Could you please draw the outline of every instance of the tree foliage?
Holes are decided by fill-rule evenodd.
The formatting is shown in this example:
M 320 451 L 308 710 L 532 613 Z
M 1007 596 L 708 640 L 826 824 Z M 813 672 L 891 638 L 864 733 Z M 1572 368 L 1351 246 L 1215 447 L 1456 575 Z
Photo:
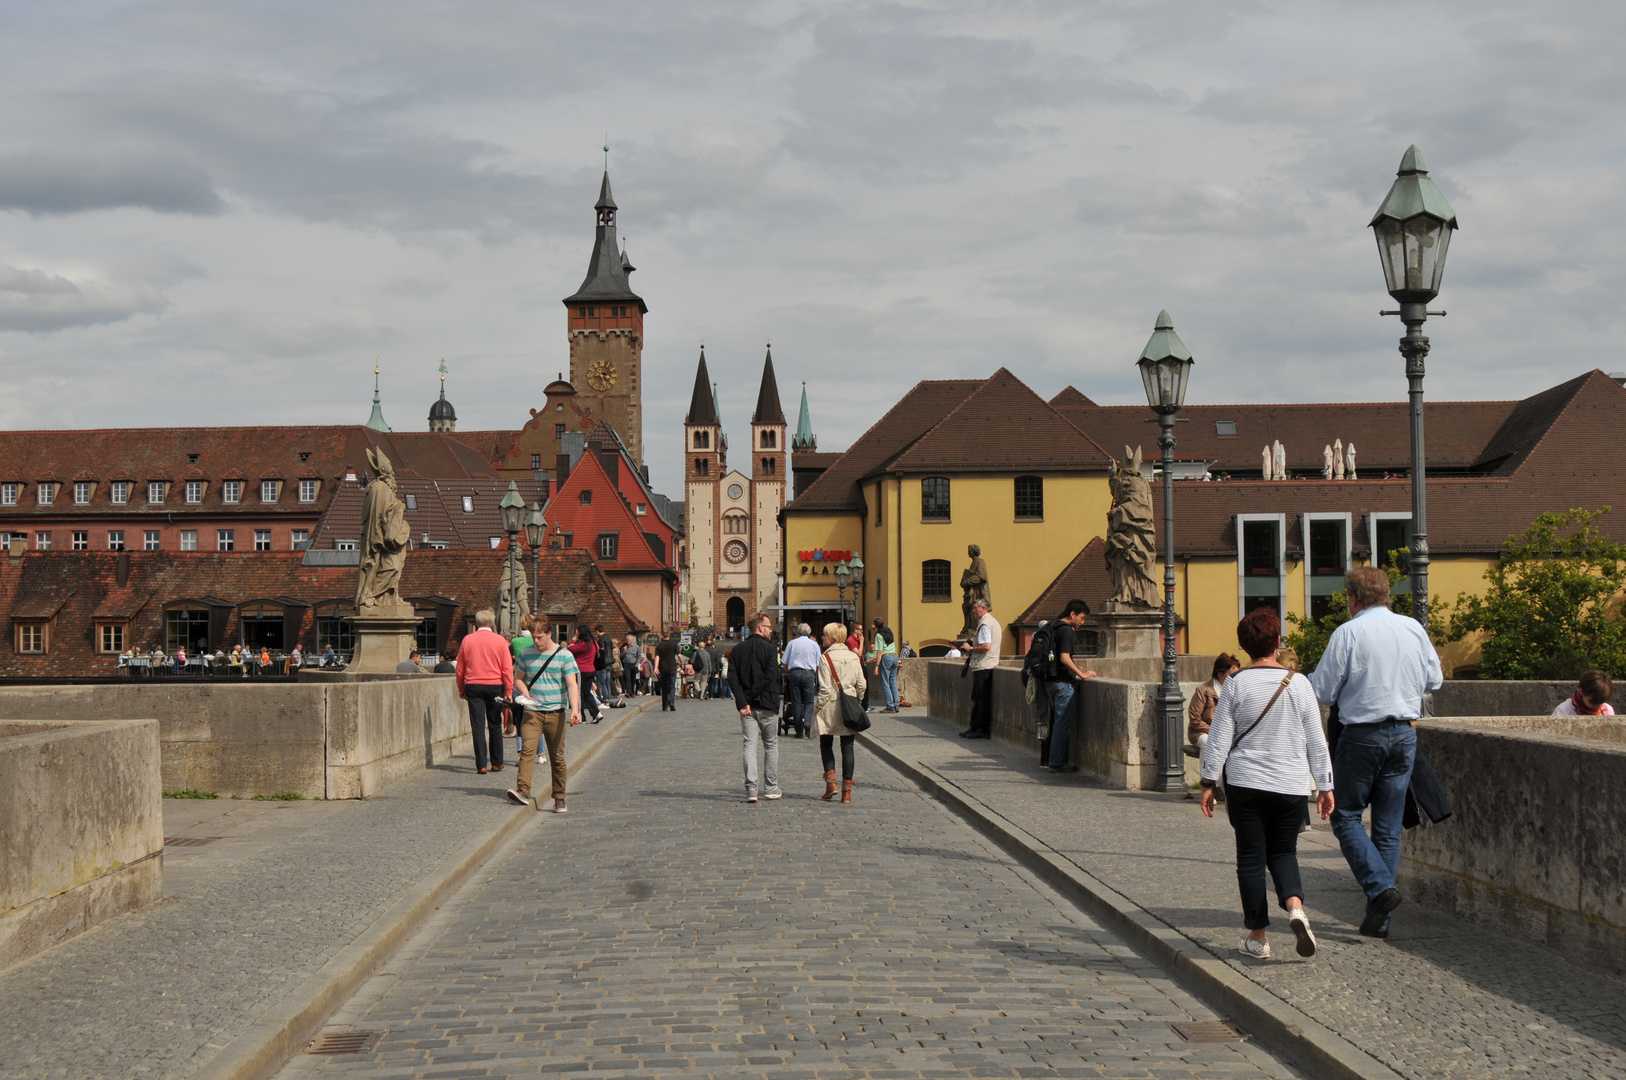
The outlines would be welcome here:
M 1480 675 L 1486 679 L 1573 679 L 1591 667 L 1613 672 L 1626 672 L 1626 622 L 1620 617 L 1618 597 L 1626 583 L 1626 545 L 1615 542 L 1597 526 L 1609 506 L 1594 512 L 1583 509 L 1541 514 L 1523 534 L 1510 538 L 1502 555 L 1486 572 L 1488 587 L 1482 596 L 1459 595 L 1448 640 L 1459 640 L 1471 633 L 1482 632 Z
M 1332 611 L 1316 620 L 1289 612 L 1285 621 L 1296 628 L 1283 636 L 1283 645 L 1293 649 L 1298 656 L 1301 670 L 1313 673 L 1322 656 L 1334 631 L 1351 617 L 1347 608 L 1347 591 L 1339 590 L 1328 599 Z M 1429 637 L 1439 645 L 1450 640 L 1451 628 L 1437 600 L 1429 607 Z M 1408 549 L 1399 549 L 1391 553 L 1389 564 L 1383 567 L 1393 587 L 1407 579 L 1406 561 L 1409 556 Z M 1395 613 L 1410 617 L 1413 613 L 1412 595 L 1408 592 L 1393 594 L 1391 608 Z

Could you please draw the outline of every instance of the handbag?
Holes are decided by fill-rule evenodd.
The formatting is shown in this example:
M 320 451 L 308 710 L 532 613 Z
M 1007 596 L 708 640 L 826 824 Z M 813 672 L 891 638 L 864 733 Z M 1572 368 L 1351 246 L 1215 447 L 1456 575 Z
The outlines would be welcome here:
M 1220 782 L 1221 786 L 1227 786 L 1225 771 L 1229 758 L 1243 739 L 1261 724 L 1282 693 L 1291 682 L 1293 672 L 1289 671 L 1277 688 L 1256 720 L 1246 729 L 1234 738 L 1231 746 L 1227 752 L 1225 763 L 1222 763 Z
M 825 658 L 830 668 L 837 695 L 839 712 L 844 726 L 851 731 L 860 732 L 870 729 L 872 723 L 862 704 L 855 698 L 847 693 L 843 688 L 832 658 L 827 653 Z

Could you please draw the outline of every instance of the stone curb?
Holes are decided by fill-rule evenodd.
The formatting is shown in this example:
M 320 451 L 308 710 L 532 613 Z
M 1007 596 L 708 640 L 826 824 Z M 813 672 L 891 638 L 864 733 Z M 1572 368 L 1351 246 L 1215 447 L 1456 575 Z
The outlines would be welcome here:
M 1314 1076 L 1344 1080 L 1399 1080 L 1400 1075 L 1327 1027 L 1239 973 L 1195 941 L 1141 907 L 996 812 L 962 788 L 924 764 L 912 761 L 867 732 L 857 737 L 876 756 L 925 790 L 972 826 L 1142 954 L 1161 965 L 1187 989 L 1251 1034 L 1261 1045 Z
M 487 830 L 464 853 L 454 854 L 397 900 L 383 915 L 281 1001 L 243 1031 L 193 1074 L 194 1080 L 263 1080 L 276 1072 L 318 1033 L 326 1019 L 392 956 L 426 919 L 496 851 L 524 827 L 540 822 L 543 814 L 516 809 Z M 596 738 L 569 760 L 572 770 L 583 768 L 624 724 L 661 700 L 653 695 L 647 702 L 628 708 L 620 717 L 601 725 Z

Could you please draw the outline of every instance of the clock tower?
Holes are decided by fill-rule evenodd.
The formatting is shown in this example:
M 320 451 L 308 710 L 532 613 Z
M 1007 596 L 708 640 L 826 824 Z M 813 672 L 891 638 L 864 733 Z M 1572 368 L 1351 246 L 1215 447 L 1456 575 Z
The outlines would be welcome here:
M 595 240 L 587 275 L 577 292 L 565 299 L 570 357 L 569 380 L 577 390 L 576 406 L 589 411 L 593 419 L 613 427 L 635 460 L 642 464 L 642 401 L 641 355 L 646 304 L 630 287 L 628 276 L 634 269 L 625 251 L 617 248 L 616 207 L 606 169 L 597 203 Z

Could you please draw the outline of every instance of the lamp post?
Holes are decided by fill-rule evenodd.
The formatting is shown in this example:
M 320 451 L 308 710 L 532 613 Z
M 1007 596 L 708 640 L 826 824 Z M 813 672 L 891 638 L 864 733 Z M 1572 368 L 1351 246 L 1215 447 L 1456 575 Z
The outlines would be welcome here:
M 1410 544 L 1409 571 L 1414 617 L 1427 629 L 1429 546 L 1427 541 L 1423 385 L 1429 340 L 1421 331 L 1427 316 L 1444 312 L 1429 312 L 1426 306 L 1438 293 L 1452 231 L 1458 227 L 1455 215 L 1429 175 L 1421 154 L 1414 144 L 1404 153 L 1396 179 L 1370 224 L 1376 237 L 1387 289 L 1401 307 L 1381 313 L 1399 315 L 1407 329 L 1399 344 L 1409 384 L 1409 407 L 1412 472 L 1412 535 Z
M 839 601 L 842 621 L 846 622 L 846 605 L 845 594 L 852 577 L 852 572 L 847 562 L 843 560 L 836 568 L 834 573 L 837 581 Z
M 853 619 L 858 619 L 859 602 L 861 598 L 865 581 L 864 575 L 865 565 L 861 557 L 855 554 L 848 561 L 854 594 L 853 611 Z
M 533 561 L 531 610 L 534 616 L 539 610 L 539 551 L 546 538 L 547 523 L 538 503 L 533 502 L 524 524 L 527 541 L 530 547 Z
M 508 563 L 509 581 L 508 600 L 509 634 L 518 634 L 517 602 L 516 547 L 523 523 L 525 508 L 523 500 L 517 490 L 517 483 L 511 480 L 509 487 L 499 505 L 503 526 L 508 538 Z
M 1175 331 L 1166 309 L 1158 317 L 1153 332 L 1138 361 L 1149 406 L 1157 413 L 1160 429 L 1158 444 L 1162 451 L 1164 514 L 1164 658 L 1163 675 L 1158 697 L 1161 717 L 1157 746 L 1158 770 L 1155 789 L 1162 792 L 1185 791 L 1185 785 L 1181 730 L 1182 696 L 1178 676 L 1174 603 L 1175 589 L 1174 562 L 1173 453 L 1176 443 L 1174 428 L 1177 413 L 1182 406 L 1193 358 Z

